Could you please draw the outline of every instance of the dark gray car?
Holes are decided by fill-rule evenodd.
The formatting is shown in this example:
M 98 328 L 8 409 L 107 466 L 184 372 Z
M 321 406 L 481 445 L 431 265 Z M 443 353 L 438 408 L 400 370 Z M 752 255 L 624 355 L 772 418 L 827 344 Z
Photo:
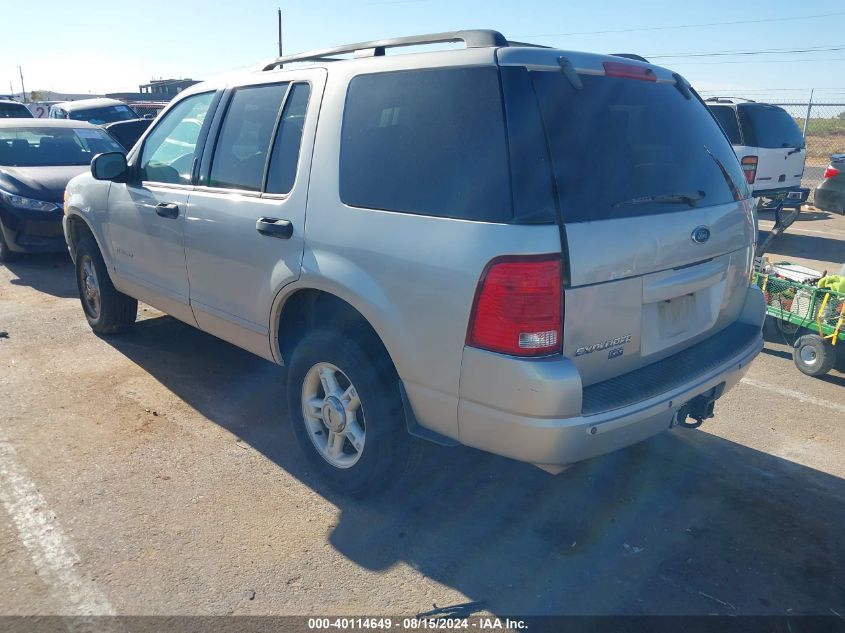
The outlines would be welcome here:
M 835 154 L 831 156 L 830 163 L 824 174 L 824 181 L 815 189 L 814 205 L 821 210 L 845 215 L 845 154 Z

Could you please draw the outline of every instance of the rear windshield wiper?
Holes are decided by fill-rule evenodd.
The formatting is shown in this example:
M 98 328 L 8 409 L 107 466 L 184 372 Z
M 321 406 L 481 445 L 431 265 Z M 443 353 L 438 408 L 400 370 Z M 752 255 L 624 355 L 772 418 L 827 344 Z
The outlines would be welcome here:
M 667 194 L 652 196 L 643 196 L 634 198 L 613 204 L 613 207 L 629 206 L 654 203 L 662 204 L 681 203 L 685 203 L 694 208 L 699 201 L 705 197 L 705 192 L 700 190 L 694 192 Z

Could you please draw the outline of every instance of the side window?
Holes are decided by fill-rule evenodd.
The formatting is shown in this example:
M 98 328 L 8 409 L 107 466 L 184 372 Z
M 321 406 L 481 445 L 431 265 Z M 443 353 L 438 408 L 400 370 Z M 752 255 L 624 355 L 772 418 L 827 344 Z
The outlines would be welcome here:
M 237 89 L 231 99 L 215 146 L 210 173 L 209 186 L 257 191 L 261 191 L 267 156 L 273 131 L 288 83 L 247 87 Z
M 732 107 L 726 106 L 710 106 L 710 109 L 721 126 L 732 145 L 742 145 L 736 111 Z
M 273 147 L 269 167 L 266 189 L 268 193 L 286 194 L 292 190 L 296 176 L 304 124 L 310 92 L 310 85 L 303 83 L 298 83 L 293 85 L 286 101 Z
M 342 130 L 340 162 L 340 196 L 342 201 L 351 206 L 482 221 L 505 222 L 513 219 L 502 99 L 497 68 L 478 67 L 394 72 L 356 76 L 348 87 Z
M 142 180 L 164 183 L 183 184 L 190 184 L 194 157 L 196 146 L 202 126 L 214 95 L 213 91 L 189 97 L 178 104 L 157 123 L 144 142 L 140 162 Z

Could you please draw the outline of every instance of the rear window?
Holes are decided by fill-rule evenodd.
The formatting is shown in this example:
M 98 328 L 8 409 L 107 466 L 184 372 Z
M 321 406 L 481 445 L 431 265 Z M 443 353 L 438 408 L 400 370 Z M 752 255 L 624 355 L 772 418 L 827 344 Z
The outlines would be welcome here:
M 343 122 L 340 163 L 340 196 L 342 201 L 351 206 L 434 216 L 507 223 L 512 216 L 504 116 L 497 68 L 483 67 L 390 72 L 357 76 L 349 84 Z
M 697 98 L 686 99 L 674 85 L 613 77 L 581 75 L 582 89 L 576 89 L 560 72 L 530 71 L 542 113 L 564 222 L 579 222 L 675 212 L 692 208 L 691 204 L 709 206 L 733 202 L 737 191 L 742 196 L 748 195 L 741 169 L 732 148 L 705 106 Z
M 769 148 L 804 148 L 804 141 L 802 133 L 796 122 L 786 111 L 779 107 L 765 104 L 754 104 L 752 105 L 742 105 L 737 108 L 742 126 L 745 139 L 745 145 L 754 147 Z
M 731 106 L 709 106 L 711 111 L 721 126 L 732 145 L 742 145 L 742 138 L 740 132 L 736 111 Z

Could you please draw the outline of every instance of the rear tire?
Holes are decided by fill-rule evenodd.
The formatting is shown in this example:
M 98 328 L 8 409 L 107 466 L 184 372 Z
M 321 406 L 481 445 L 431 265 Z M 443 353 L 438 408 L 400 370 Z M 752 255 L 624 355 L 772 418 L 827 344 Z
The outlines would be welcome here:
M 372 496 L 395 484 L 414 462 L 416 443 L 407 432 L 397 376 L 390 360 L 379 346 L 370 342 L 367 334 L 359 330 L 343 331 L 328 328 L 311 331 L 299 342 L 293 352 L 287 379 L 288 402 L 297 440 L 312 466 L 332 489 L 340 493 L 360 497 Z
M 115 334 L 125 331 L 133 325 L 137 316 L 137 300 L 116 290 L 112 283 L 98 246 L 92 237 L 86 236 L 77 243 L 75 264 L 77 284 L 84 313 L 91 328 L 96 334 Z
M 809 334 L 800 337 L 794 344 L 793 355 L 793 360 L 796 366 L 802 373 L 814 377 L 822 376 L 831 370 L 836 362 L 836 350 L 830 341 L 815 334 Z
M 3 231 L 2 224 L 0 224 L 0 263 L 2 263 L 14 261 L 19 258 L 19 253 L 12 251 L 9 247 L 5 239 Z

